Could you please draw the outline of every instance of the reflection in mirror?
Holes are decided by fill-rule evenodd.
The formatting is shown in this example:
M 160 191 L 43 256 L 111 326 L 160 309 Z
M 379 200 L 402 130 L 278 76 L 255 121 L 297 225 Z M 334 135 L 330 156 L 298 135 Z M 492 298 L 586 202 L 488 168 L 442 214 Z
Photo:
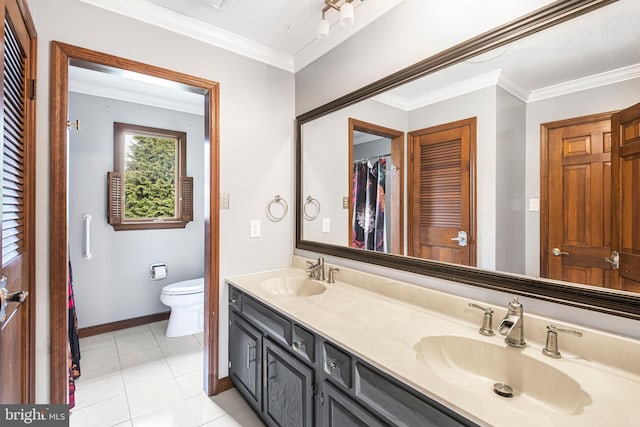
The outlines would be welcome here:
M 404 132 L 349 118 L 349 163 L 352 167 L 349 183 L 349 234 L 351 247 L 395 254 L 403 254 L 404 236 L 402 232 L 403 216 L 404 210 L 402 200 L 403 179 L 400 171 L 404 162 Z
M 399 178 L 407 183 L 400 195 L 406 231 L 389 239 L 404 242 L 403 249 L 393 253 L 476 266 L 481 269 L 557 279 L 576 283 L 638 291 L 640 287 L 620 287 L 611 281 L 613 276 L 611 258 L 614 247 L 611 219 L 616 212 L 611 204 L 612 168 L 618 161 L 612 158 L 611 113 L 640 102 L 640 28 L 631 17 L 639 15 L 640 4 L 632 0 L 622 0 L 356 103 L 303 122 L 300 129 L 301 153 L 301 192 L 303 199 L 312 194 L 322 203 L 323 211 L 320 216 L 331 228 L 305 220 L 301 225 L 301 240 L 354 248 L 349 229 L 353 221 L 353 214 L 342 207 L 342 199 L 350 193 L 352 162 L 359 157 L 351 153 L 354 138 L 348 124 L 354 120 L 401 131 L 406 135 L 406 160 L 399 167 Z M 459 256 L 441 255 L 443 251 L 415 249 L 414 240 L 429 239 L 443 230 L 428 230 L 419 212 L 430 198 L 415 190 L 441 179 L 432 172 L 416 173 L 416 142 L 424 132 L 474 117 L 476 138 L 475 164 L 470 164 L 470 215 L 476 224 L 465 227 L 438 206 L 429 208 L 435 222 L 451 222 L 445 240 L 457 244 L 465 231 L 468 245 L 475 249 L 475 261 L 466 262 Z M 467 191 L 452 184 L 452 193 Z M 433 196 L 442 201 L 450 195 L 438 194 Z M 460 135 L 448 141 L 460 141 Z M 425 150 L 437 156 L 437 151 Z

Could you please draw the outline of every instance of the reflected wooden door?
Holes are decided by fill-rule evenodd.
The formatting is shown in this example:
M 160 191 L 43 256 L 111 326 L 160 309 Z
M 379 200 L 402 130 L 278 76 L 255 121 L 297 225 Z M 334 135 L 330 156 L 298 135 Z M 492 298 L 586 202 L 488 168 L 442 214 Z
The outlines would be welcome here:
M 542 159 L 543 169 L 542 218 L 548 220 L 548 226 L 542 226 L 541 273 L 543 277 L 605 287 L 611 287 L 611 265 L 605 261 L 611 250 L 611 134 L 610 113 L 543 124 Z M 545 181 L 545 164 L 547 164 L 547 178 Z
M 33 403 L 35 399 L 33 385 L 35 375 L 34 368 L 35 302 L 33 291 L 35 213 L 34 208 L 35 182 L 34 177 L 35 85 L 31 83 L 35 77 L 35 30 L 25 3 L 18 0 L 2 0 L 3 23 L 3 58 L 2 81 L 3 85 L 2 108 L 3 123 L 2 176 L 2 221 L 0 254 L 4 293 L 11 301 L 5 307 L 6 318 L 0 324 L 0 358 L 2 365 L 0 372 L 0 403 Z
M 476 117 L 415 131 L 409 133 L 409 150 L 410 168 L 408 176 L 408 204 L 410 208 L 408 222 L 409 235 L 408 242 L 410 256 L 465 265 L 476 265 L 475 238 L 475 172 Z
M 614 270 L 613 277 L 613 287 L 617 289 L 636 292 L 640 292 L 640 103 L 612 115 L 613 151 L 613 160 L 612 164 L 614 213 L 612 236 L 612 250 L 619 253 L 619 269 Z

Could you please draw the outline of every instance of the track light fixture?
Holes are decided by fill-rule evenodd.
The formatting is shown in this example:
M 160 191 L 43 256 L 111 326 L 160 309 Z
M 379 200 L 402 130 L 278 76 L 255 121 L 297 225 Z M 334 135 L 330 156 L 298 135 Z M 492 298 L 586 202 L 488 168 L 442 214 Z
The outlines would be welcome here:
M 322 18 L 319 20 L 317 28 L 317 38 L 325 38 L 329 36 L 330 32 L 330 24 L 325 15 L 328 10 L 333 9 L 340 13 L 339 21 L 342 26 L 346 27 L 352 25 L 354 22 L 354 13 L 353 0 L 324 0 L 324 5 L 322 9 Z

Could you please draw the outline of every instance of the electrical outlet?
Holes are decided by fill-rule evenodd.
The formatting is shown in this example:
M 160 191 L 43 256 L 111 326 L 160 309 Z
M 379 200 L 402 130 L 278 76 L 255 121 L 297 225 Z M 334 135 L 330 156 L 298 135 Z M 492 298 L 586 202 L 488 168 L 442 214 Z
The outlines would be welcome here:
M 250 223 L 250 237 L 253 238 L 257 238 L 261 236 L 261 224 L 260 220 L 251 220 Z
M 325 233 L 329 233 L 330 231 L 330 225 L 331 223 L 330 218 L 323 218 L 322 225 L 322 232 Z
M 349 207 L 349 199 L 346 195 L 342 200 L 342 205 L 343 209 L 348 209 Z
M 229 209 L 230 203 L 230 194 L 228 193 L 222 193 L 221 198 L 221 205 L 220 209 Z

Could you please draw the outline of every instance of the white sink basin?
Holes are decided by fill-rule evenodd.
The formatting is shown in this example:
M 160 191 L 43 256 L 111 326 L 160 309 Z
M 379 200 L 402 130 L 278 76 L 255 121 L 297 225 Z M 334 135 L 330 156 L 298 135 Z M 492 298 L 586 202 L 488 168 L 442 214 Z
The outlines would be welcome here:
M 473 396 L 483 396 L 492 395 L 508 404 L 529 410 L 542 406 L 560 413 L 575 415 L 580 414 L 585 406 L 591 405 L 591 399 L 578 383 L 559 369 L 523 354 L 522 350 L 502 345 L 493 344 L 469 338 L 454 336 L 434 336 L 424 338 L 414 346 L 417 359 L 432 370 L 434 374 L 450 384 L 457 385 L 460 393 L 469 393 Z M 508 384 L 513 390 L 513 397 L 501 397 L 493 392 L 495 383 Z M 550 363 L 557 363 L 561 361 L 551 360 Z
M 309 278 L 293 277 L 276 277 L 264 281 L 260 285 L 263 290 L 271 294 L 281 296 L 287 296 L 306 297 L 320 294 L 326 291 L 326 287 L 317 281 Z

